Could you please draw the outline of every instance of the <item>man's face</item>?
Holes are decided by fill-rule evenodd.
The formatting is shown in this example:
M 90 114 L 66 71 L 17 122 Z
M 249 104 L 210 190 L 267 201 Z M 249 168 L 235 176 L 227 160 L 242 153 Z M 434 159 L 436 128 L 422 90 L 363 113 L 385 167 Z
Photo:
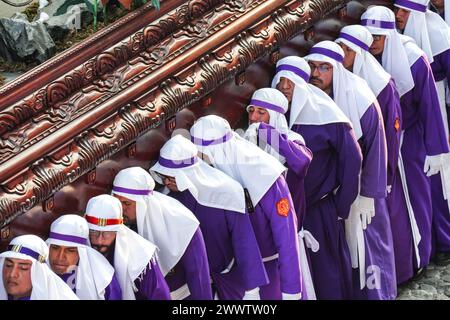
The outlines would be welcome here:
M 113 196 L 119 199 L 122 205 L 123 210 L 123 214 L 124 224 L 129 225 L 136 224 L 136 201 L 134 201 L 125 197 L 120 195 L 114 194 Z
M 92 247 L 101 253 L 105 256 L 107 256 L 111 250 L 116 237 L 116 232 L 114 231 L 101 231 L 90 229 L 89 232 L 89 236 L 90 242 Z
M 281 81 L 277 84 L 276 88 L 283 93 L 289 102 L 290 103 L 292 102 L 293 92 L 294 94 L 295 85 L 292 81 L 284 77 L 281 77 L 280 80 Z
M 79 260 L 79 256 L 77 247 L 60 246 L 60 245 L 51 244 L 49 250 L 49 260 L 51 268 L 56 274 L 61 275 L 68 272 L 70 268 L 77 265 Z
M 396 11 L 396 25 L 399 30 L 404 30 L 410 14 L 410 11 L 402 8 L 397 8 Z
M 333 67 L 330 63 L 318 61 L 309 61 L 308 63 L 311 69 L 310 83 L 316 86 L 329 94 L 332 90 L 333 72 Z
M 26 260 L 13 258 L 6 258 L 4 262 L 2 273 L 5 291 L 16 299 L 30 296 L 32 291 L 31 272 L 32 261 Z
M 352 72 L 354 63 L 355 60 L 356 52 L 350 48 L 350 47 L 343 43 L 339 43 L 342 48 L 344 52 L 344 59 L 343 64 L 346 69 Z
M 263 108 L 252 106 L 251 105 L 248 109 L 249 120 L 249 124 L 260 122 L 269 123 L 270 117 L 270 116 L 267 110 Z
M 179 190 L 176 183 L 176 178 L 160 174 L 161 180 L 162 178 L 163 183 L 170 191 L 175 192 L 179 192 Z
M 435 7 L 439 9 L 443 9 L 445 5 L 444 2 L 446 0 L 431 0 L 431 2 Z
M 372 55 L 377 56 L 382 54 L 384 50 L 386 37 L 385 35 L 373 35 L 373 42 L 369 50 Z

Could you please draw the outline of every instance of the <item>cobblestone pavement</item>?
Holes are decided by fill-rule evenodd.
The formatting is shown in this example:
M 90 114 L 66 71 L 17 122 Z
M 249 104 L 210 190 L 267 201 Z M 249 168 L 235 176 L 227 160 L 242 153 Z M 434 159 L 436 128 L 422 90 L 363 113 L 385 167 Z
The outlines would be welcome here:
M 439 266 L 431 262 L 426 271 L 425 270 L 425 275 L 421 278 L 403 285 L 398 288 L 398 300 L 450 300 L 450 264 L 443 266 Z

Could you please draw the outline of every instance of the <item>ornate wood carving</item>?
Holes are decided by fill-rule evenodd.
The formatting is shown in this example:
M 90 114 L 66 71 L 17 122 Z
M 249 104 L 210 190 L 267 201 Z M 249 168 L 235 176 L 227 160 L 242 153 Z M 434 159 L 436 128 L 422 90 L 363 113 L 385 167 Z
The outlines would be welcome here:
M 145 133 L 165 122 L 183 108 L 201 99 L 203 104 L 207 107 L 209 93 L 226 81 L 235 77 L 240 81 L 245 80 L 245 69 L 257 60 L 267 55 L 277 60 L 279 47 L 291 38 L 303 32 L 324 15 L 343 6 L 347 1 L 329 0 L 313 0 L 307 1 L 279 0 L 197 1 L 188 2 L 147 26 L 136 31 L 130 31 L 131 36 L 123 37 L 123 41 L 84 61 L 79 66 L 38 89 L 26 98 L 0 112 L 0 132 L 4 129 L 0 142 L 0 228 L 22 213 L 43 202 L 58 190 L 95 168 L 101 163 L 126 147 L 128 156 L 134 157 L 136 146 L 127 147 Z

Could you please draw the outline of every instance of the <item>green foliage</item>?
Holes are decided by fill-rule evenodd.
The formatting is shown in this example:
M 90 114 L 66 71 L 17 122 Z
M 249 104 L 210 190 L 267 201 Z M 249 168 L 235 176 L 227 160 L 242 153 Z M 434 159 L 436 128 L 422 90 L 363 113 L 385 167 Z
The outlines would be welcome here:
M 32 3 L 26 7 L 25 8 L 22 12 L 23 13 L 27 16 L 29 22 L 32 22 L 33 20 L 37 15 L 39 4 L 38 2 L 33 2 L 35 3 Z

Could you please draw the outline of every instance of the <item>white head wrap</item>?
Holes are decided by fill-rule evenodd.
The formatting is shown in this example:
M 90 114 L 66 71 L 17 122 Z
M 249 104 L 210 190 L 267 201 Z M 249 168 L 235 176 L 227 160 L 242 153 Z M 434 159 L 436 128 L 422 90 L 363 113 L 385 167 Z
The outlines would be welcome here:
M 209 115 L 201 118 L 191 127 L 190 131 L 194 144 L 196 144 L 199 151 L 207 155 L 215 167 L 221 170 L 236 180 L 247 189 L 250 195 L 253 205 L 256 206 L 261 199 L 274 183 L 286 169 L 277 159 L 265 152 L 255 145 L 241 137 L 237 133 L 233 132 L 228 122 L 219 116 Z
M 450 28 L 440 16 L 428 9 L 429 0 L 395 0 L 395 6 L 405 9 L 410 11 L 409 17 L 404 30 L 404 35 L 412 37 L 416 43 L 425 53 L 430 63 L 434 61 L 434 57 L 450 48 Z
M 382 6 L 372 6 L 361 16 L 361 24 L 367 28 L 372 35 L 385 35 L 386 37 L 384 48 L 382 55 L 382 64 L 384 69 L 391 75 L 395 82 L 400 97 L 411 90 L 414 86 L 414 82 L 413 77 L 409 68 L 405 68 L 405 62 L 408 61 L 410 67 L 420 56 L 415 57 L 411 56 L 404 44 L 407 40 L 395 30 L 395 15 L 389 8 Z
M 143 237 L 156 245 L 159 250 L 158 259 L 158 263 L 164 276 L 176 265 L 183 255 L 200 223 L 192 212 L 183 205 L 177 200 L 158 192 L 153 191 L 155 184 L 149 173 L 141 167 L 131 167 L 122 170 L 115 176 L 113 187 L 112 194 L 116 194 L 127 198 L 136 202 L 136 217 L 138 233 Z
M 330 63 L 333 67 L 333 88 L 334 100 L 347 117 L 351 120 L 357 140 L 362 136 L 362 129 L 360 124 L 360 120 L 370 105 L 374 103 L 378 103 L 373 93 L 365 81 L 365 80 L 345 69 L 342 63 L 344 57 L 344 53 L 341 47 L 333 41 L 322 41 L 312 47 L 309 55 L 304 58 L 308 61 L 320 61 Z
M 389 73 L 387 73 L 369 51 L 369 49 L 374 39 L 368 29 L 360 25 L 350 25 L 341 29 L 339 38 L 334 41 L 338 43 L 343 43 L 356 52 L 352 72 L 364 79 L 377 97 L 383 89 L 384 89 L 389 82 L 391 77 Z
M 30 298 L 32 300 L 77 300 L 79 299 L 66 283 L 56 274 L 51 270 L 45 262 L 48 258 L 48 247 L 42 239 L 34 235 L 24 235 L 14 238 L 10 243 L 6 252 L 0 253 L 0 270 L 2 272 L 5 258 L 28 260 L 32 262 L 31 271 L 32 292 Z M 0 300 L 7 300 L 8 296 L 4 286 L 4 280 L 2 275 L 0 278 Z
M 146 240 L 138 234 L 127 227 L 123 223 L 121 202 L 113 196 L 104 194 L 92 198 L 88 201 L 85 218 L 88 221 L 89 229 L 101 231 L 116 231 L 114 258 L 114 266 L 121 289 L 124 300 L 134 300 L 137 289 L 134 282 L 146 269 L 155 254 L 156 246 L 152 243 Z
M 76 268 L 76 293 L 79 298 L 83 300 L 105 300 L 105 289 L 111 283 L 114 273 L 114 269 L 103 255 L 96 250 L 90 247 L 89 238 L 89 228 L 86 220 L 78 215 L 68 214 L 60 217 L 51 224 L 49 237 L 46 241 L 48 246 L 53 245 L 72 247 L 77 247 L 79 258 L 78 266 Z
M 450 0 L 445 0 L 444 3 L 444 17 L 447 24 L 448 25 L 450 26 Z
M 347 117 L 331 98 L 324 92 L 315 86 L 308 83 L 310 74 L 310 68 L 307 62 L 303 58 L 295 56 L 290 56 L 279 60 L 277 63 L 276 73 L 272 81 L 272 88 L 275 88 L 280 81 L 282 77 L 287 78 L 295 84 L 291 105 L 289 126 L 291 129 L 294 124 L 305 125 L 321 125 L 331 123 L 347 123 L 351 125 L 350 121 Z
M 202 205 L 209 207 L 233 211 L 241 213 L 246 213 L 245 197 L 243 187 L 236 181 L 221 171 L 208 165 L 197 156 L 198 151 L 195 145 L 190 141 L 180 135 L 176 135 L 166 142 L 160 151 L 160 156 L 158 162 L 151 168 L 151 172 L 154 178 L 160 183 L 162 183 L 159 176 L 155 174 L 155 172 L 176 178 L 177 187 L 181 191 L 188 190 L 196 200 Z
M 287 111 L 289 106 L 289 102 L 282 92 L 273 88 L 261 88 L 254 92 L 250 102 L 246 109 L 248 113 L 251 106 L 262 108 L 268 112 L 269 116 L 269 125 L 277 129 L 281 134 L 285 134 L 290 141 L 299 141 L 304 144 L 306 143 L 301 135 L 289 129 L 286 119 L 284 115 Z M 278 159 L 282 163 L 284 164 L 286 160 L 278 151 L 279 150 L 277 142 L 274 141 L 275 145 L 266 144 L 263 146 L 263 150 Z

